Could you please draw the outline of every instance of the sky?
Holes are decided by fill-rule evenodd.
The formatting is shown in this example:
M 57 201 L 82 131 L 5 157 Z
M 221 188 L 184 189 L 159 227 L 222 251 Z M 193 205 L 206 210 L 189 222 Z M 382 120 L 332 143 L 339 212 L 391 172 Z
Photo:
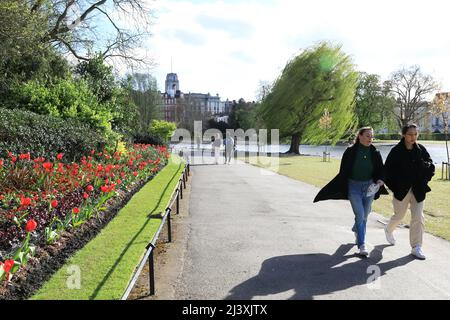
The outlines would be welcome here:
M 287 62 L 305 49 L 325 40 L 341 46 L 345 53 L 351 56 L 357 70 L 380 75 L 382 80 L 386 80 L 391 73 L 403 67 L 419 65 L 424 73 L 432 75 L 441 84 L 441 91 L 450 91 L 450 38 L 446 32 L 450 14 L 450 2 L 438 0 L 380 0 L 376 1 L 362 0 L 271 0 L 249 0 L 245 1 L 227 0 L 190 1 L 180 0 L 147 0 L 154 10 L 152 34 L 143 49 L 154 59 L 156 65 L 149 71 L 157 80 L 159 88 L 163 92 L 166 74 L 170 72 L 177 73 L 181 91 L 219 94 L 222 99 L 236 100 L 242 97 L 247 101 L 255 100 L 261 81 L 272 82 L 279 76 Z

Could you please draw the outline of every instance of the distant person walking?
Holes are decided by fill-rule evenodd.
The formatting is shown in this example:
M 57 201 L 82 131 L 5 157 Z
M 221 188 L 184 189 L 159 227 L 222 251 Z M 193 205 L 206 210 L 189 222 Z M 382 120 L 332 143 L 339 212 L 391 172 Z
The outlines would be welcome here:
M 230 163 L 231 159 L 233 155 L 235 147 L 235 143 L 233 138 L 231 136 L 227 136 L 227 137 L 225 140 L 225 163 L 231 164 Z
M 215 160 L 215 164 L 218 164 L 219 162 L 219 158 L 220 148 L 222 144 L 222 139 L 221 139 L 219 134 L 217 134 L 213 137 L 215 138 L 213 142 L 212 141 L 212 146 Z
M 361 256 L 368 256 L 368 251 L 365 243 L 366 225 L 368 216 L 371 211 L 371 206 L 374 199 L 378 199 L 381 194 L 389 194 L 384 187 L 384 174 L 383 161 L 380 152 L 372 145 L 373 139 L 373 129 L 370 127 L 364 127 L 359 130 L 354 144 L 346 149 L 341 160 L 340 170 L 337 176 L 323 188 L 319 192 L 315 197 L 314 202 L 331 199 L 349 199 L 355 216 L 355 222 L 351 230 L 355 233 L 356 242 Z
M 394 246 L 395 242 L 393 232 L 396 227 L 404 218 L 408 208 L 410 205 L 411 217 L 409 232 L 410 238 L 410 244 L 412 248 L 411 254 L 422 260 L 426 258 L 422 250 L 422 246 L 424 227 L 424 216 L 423 214 L 424 202 L 427 192 L 431 191 L 428 183 L 434 175 L 435 171 L 435 167 L 429 154 L 424 146 L 417 143 L 418 133 L 418 128 L 416 124 L 409 124 L 402 128 L 402 137 L 399 143 L 393 147 L 387 157 L 385 165 L 386 175 L 386 184 L 393 193 L 393 204 L 394 214 L 385 228 L 386 240 Z

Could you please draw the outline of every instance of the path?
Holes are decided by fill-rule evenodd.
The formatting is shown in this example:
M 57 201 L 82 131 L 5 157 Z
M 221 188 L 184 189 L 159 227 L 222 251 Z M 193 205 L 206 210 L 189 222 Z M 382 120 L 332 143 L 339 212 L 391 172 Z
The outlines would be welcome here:
M 193 166 L 189 213 L 181 224 L 189 229 L 178 236 L 185 238 L 175 251 L 179 261 L 183 261 L 170 285 L 174 289 L 172 295 L 159 298 L 188 299 L 450 299 L 450 243 L 428 234 L 424 236 L 424 249 L 428 259 L 424 261 L 415 260 L 410 254 L 407 228 L 396 229 L 397 246 L 389 246 L 385 240 L 383 226 L 378 220 L 386 221 L 383 217 L 374 213 L 370 215 L 367 229 L 367 243 L 370 250 L 370 258 L 359 258 L 350 227 L 354 221 L 349 201 L 329 201 L 313 204 L 312 200 L 318 191 L 316 187 L 242 163 L 236 163 L 231 165 L 207 165 Z

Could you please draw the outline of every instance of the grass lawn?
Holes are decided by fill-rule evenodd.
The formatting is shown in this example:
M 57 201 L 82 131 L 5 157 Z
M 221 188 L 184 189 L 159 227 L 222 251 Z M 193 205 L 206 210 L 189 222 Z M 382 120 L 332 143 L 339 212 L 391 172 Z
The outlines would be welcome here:
M 120 210 L 117 215 L 95 238 L 68 260 L 66 264 L 31 298 L 32 300 L 51 299 L 59 300 L 120 299 L 124 292 L 140 259 L 145 252 L 145 247 L 151 240 L 158 229 L 161 222 L 159 218 L 148 219 L 149 213 L 163 213 L 170 199 L 173 190 L 178 182 L 179 176 L 184 168 L 184 163 L 178 158 L 171 158 L 168 165 L 153 179 L 149 182 L 137 193 L 132 197 L 125 207 Z M 80 271 L 81 289 L 70 289 L 68 285 L 73 278 L 73 266 Z
M 251 164 L 270 169 L 288 177 L 314 185 L 318 187 L 322 187 L 326 184 L 339 172 L 340 160 L 331 158 L 331 162 L 322 162 L 322 157 L 296 156 L 289 157 L 279 157 L 279 169 L 273 168 L 268 168 L 267 163 L 270 163 L 270 158 L 261 159 L 262 161 L 257 163 L 256 157 L 249 158 Z M 439 180 L 441 167 L 436 167 L 436 173 L 433 179 L 429 184 L 432 190 L 427 196 L 424 209 L 425 217 L 425 225 L 426 231 L 450 241 L 450 181 Z M 390 191 L 390 195 L 380 197 L 373 205 L 373 211 L 381 214 L 386 217 L 390 217 L 393 213 L 392 208 L 392 194 Z M 405 223 L 409 224 L 410 217 L 408 213 L 404 220 Z

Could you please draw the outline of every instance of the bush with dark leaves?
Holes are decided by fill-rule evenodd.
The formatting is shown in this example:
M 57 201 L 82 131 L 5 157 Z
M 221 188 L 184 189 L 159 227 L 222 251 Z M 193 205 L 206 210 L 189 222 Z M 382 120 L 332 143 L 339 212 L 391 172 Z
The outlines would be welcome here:
M 62 120 L 62 119 L 46 115 L 39 115 L 29 111 L 18 110 L 16 109 L 12 110 L 0 108 L 0 158 L 6 158 L 9 151 L 16 154 L 24 152 L 29 152 L 33 158 L 38 157 L 52 158 L 58 153 L 64 153 L 64 158 L 69 161 L 77 161 L 93 149 L 100 150 L 105 147 L 106 141 L 103 136 L 88 125 L 73 119 Z

